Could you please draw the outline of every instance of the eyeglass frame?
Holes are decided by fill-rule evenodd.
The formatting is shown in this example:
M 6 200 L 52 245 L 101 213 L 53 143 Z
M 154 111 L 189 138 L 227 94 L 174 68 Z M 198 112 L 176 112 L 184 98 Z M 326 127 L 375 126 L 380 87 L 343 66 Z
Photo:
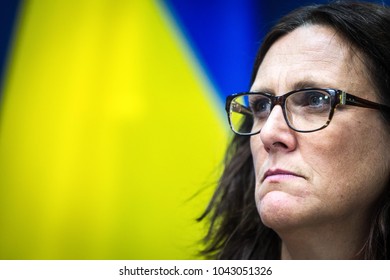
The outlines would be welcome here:
M 273 109 L 277 105 L 281 106 L 284 118 L 288 127 L 294 131 L 301 133 L 308 133 L 317 131 L 323 129 L 328 126 L 333 117 L 336 107 L 340 105 L 348 105 L 390 112 L 390 107 L 386 105 L 378 103 L 362 98 L 353 95 L 341 90 L 332 88 L 317 88 L 313 87 L 311 88 L 304 88 L 296 90 L 291 91 L 279 96 L 276 96 L 272 94 L 263 92 L 242 92 L 233 94 L 226 97 L 225 109 L 226 111 L 230 127 L 235 134 L 243 136 L 250 136 L 258 134 L 261 132 L 261 128 L 259 131 L 247 133 L 241 133 L 235 130 L 234 130 L 230 115 L 232 111 L 231 110 L 231 104 L 234 99 L 241 96 L 246 95 L 259 95 L 267 97 L 271 100 L 270 115 Z M 309 91 L 314 90 L 326 91 L 331 97 L 331 106 L 327 122 L 321 127 L 316 129 L 310 130 L 300 130 L 295 128 L 289 123 L 285 108 L 286 104 L 286 99 L 291 95 L 298 92 L 305 91 Z

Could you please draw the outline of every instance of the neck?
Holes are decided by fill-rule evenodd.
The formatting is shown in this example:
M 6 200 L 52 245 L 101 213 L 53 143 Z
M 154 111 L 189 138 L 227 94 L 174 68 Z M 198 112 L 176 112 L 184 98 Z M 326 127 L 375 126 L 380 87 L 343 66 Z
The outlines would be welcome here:
M 296 259 L 321 259 L 325 260 L 338 259 L 358 259 L 362 249 L 367 235 L 365 231 L 348 231 L 334 230 L 334 228 L 320 228 L 322 229 L 310 230 L 299 230 L 295 232 L 284 232 L 279 234 L 282 240 L 281 255 L 281 260 Z

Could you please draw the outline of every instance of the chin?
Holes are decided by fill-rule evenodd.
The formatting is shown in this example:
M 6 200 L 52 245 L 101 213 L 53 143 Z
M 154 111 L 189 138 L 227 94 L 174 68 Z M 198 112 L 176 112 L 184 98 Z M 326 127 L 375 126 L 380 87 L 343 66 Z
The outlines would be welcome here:
M 284 229 L 296 226 L 301 220 L 299 217 L 299 211 L 302 204 L 297 198 L 281 192 L 273 192 L 265 195 L 257 204 L 257 208 L 261 219 L 264 225 L 277 231 L 279 229 Z

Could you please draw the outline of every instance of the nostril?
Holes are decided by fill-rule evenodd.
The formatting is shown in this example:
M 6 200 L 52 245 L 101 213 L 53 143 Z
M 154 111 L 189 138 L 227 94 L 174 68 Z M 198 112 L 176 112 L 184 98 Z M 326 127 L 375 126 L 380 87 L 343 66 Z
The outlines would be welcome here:
M 288 149 L 288 145 L 284 144 L 286 143 L 280 142 L 275 142 L 270 145 L 264 145 L 264 149 L 265 149 L 267 153 L 270 153 L 273 149 L 274 151 L 279 150 L 284 150 Z
M 280 142 L 276 142 L 272 144 L 273 147 L 278 148 L 278 147 L 283 148 L 288 148 L 288 146 L 284 143 Z

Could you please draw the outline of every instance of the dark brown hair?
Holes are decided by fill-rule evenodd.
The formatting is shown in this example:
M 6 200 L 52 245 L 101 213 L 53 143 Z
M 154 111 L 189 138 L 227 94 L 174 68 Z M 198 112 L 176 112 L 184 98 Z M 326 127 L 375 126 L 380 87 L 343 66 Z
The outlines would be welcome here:
M 253 163 L 249 143 L 250 137 L 240 136 L 235 135 L 227 151 L 225 159 L 225 167 L 217 188 L 206 210 L 199 220 L 207 219 L 210 223 L 208 231 L 204 239 L 205 247 L 202 253 L 206 258 L 219 259 L 280 259 L 281 240 L 273 230 L 264 226 L 258 214 L 254 199 L 255 177 Z M 381 102 L 390 105 L 390 9 L 383 5 L 361 2 L 338 1 L 327 4 L 302 7 L 290 13 L 284 17 L 273 27 L 265 38 L 256 58 L 253 70 L 252 79 L 252 84 L 258 69 L 270 47 L 281 37 L 304 25 L 322 25 L 331 27 L 350 44 L 361 53 L 369 75 L 377 89 Z M 366 259 L 390 259 L 390 237 L 389 233 L 390 221 L 390 185 L 378 203 L 372 219 L 370 231 L 358 257 Z M 385 119 L 390 121 L 390 116 L 383 112 Z

